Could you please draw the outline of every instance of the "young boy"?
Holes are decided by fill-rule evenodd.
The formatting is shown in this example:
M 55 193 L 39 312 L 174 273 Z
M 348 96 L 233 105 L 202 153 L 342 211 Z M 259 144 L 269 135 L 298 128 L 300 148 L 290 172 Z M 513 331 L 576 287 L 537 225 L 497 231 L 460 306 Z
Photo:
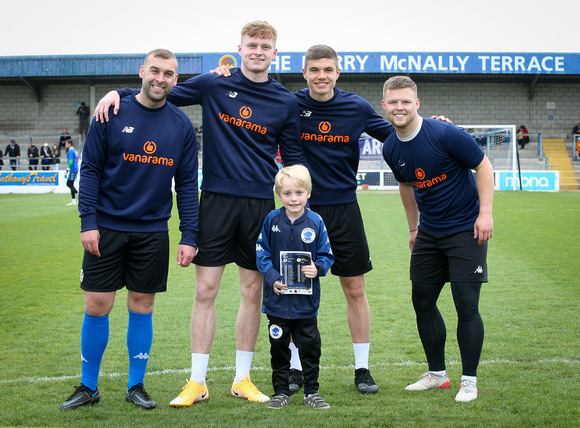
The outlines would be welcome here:
M 307 168 L 301 165 L 294 165 L 280 169 L 275 178 L 275 191 L 282 203 L 282 208 L 271 211 L 265 220 L 256 245 L 257 265 L 264 278 L 263 302 L 262 311 L 267 314 L 271 349 L 272 382 L 275 394 L 268 405 L 269 408 L 279 409 L 289 404 L 290 389 L 289 382 L 291 353 L 288 346 L 291 337 L 299 350 L 303 369 L 304 383 L 304 404 L 315 408 L 322 409 L 330 407 L 318 393 L 319 362 L 321 353 L 321 341 L 316 318 L 320 300 L 320 288 L 319 277 L 325 275 L 334 261 L 325 225 L 321 217 L 310 210 L 305 208 L 312 189 L 311 178 Z M 281 263 L 280 253 L 288 251 L 293 252 L 290 257 L 299 253 L 310 257 L 310 262 L 301 267 L 300 272 L 282 276 L 280 267 Z M 304 287 L 288 289 L 288 277 L 292 277 Z M 304 291 L 309 288 L 310 294 L 297 293 L 296 290 Z

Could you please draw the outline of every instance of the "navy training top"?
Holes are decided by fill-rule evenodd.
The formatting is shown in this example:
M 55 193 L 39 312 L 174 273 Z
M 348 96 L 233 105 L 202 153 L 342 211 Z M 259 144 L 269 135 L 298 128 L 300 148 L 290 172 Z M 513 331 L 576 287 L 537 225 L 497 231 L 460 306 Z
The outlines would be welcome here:
M 82 157 L 79 190 L 79 209 L 81 220 L 81 231 L 93 230 L 102 227 L 118 231 L 137 232 L 160 232 L 168 230 L 167 222 L 170 217 L 173 202 L 172 181 L 174 177 L 182 236 L 181 244 L 194 246 L 198 229 L 198 163 L 194 129 L 188 117 L 178 108 L 167 102 L 160 108 L 150 109 L 139 103 L 133 95 L 122 99 L 118 115 L 109 114 L 110 120 L 103 125 L 94 119 L 87 135 Z
M 395 132 L 383 143 L 383 157 L 392 170 L 397 181 L 410 183 L 413 187 L 415 197 L 420 213 L 420 228 L 435 234 L 449 234 L 472 228 L 479 214 L 479 199 L 476 183 L 471 170 L 479 165 L 484 157 L 484 152 L 469 133 L 453 124 L 433 119 L 423 118 L 422 125 L 417 135 L 409 141 L 401 141 Z

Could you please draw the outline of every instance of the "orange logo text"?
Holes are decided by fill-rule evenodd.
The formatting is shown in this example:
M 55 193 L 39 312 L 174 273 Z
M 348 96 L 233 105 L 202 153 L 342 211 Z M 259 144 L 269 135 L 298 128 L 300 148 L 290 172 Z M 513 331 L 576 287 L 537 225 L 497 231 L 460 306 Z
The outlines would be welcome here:
M 124 161 L 129 162 L 133 162 L 144 163 L 168 166 L 173 166 L 174 160 L 170 158 L 155 156 L 151 155 L 156 152 L 157 148 L 156 144 L 151 141 L 147 141 L 143 147 L 144 154 L 123 153 L 123 157 Z
M 262 134 L 267 134 L 267 128 L 262 126 L 258 124 L 253 123 L 244 119 L 237 118 L 223 113 L 219 113 L 219 118 L 223 121 L 232 125 L 250 130 Z M 244 115 L 249 111 L 249 118 L 251 115 L 251 110 L 247 107 L 240 109 L 240 115 L 244 109 Z

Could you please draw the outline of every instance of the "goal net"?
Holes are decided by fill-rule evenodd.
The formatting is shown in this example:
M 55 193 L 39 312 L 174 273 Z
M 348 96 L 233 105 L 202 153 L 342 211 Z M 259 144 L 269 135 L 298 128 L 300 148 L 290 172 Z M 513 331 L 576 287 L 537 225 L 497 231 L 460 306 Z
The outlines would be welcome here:
M 490 160 L 495 171 L 496 170 L 509 171 L 513 172 L 515 178 L 519 171 L 517 160 L 516 125 L 458 125 L 472 135 Z M 515 186 L 516 180 L 513 180 Z

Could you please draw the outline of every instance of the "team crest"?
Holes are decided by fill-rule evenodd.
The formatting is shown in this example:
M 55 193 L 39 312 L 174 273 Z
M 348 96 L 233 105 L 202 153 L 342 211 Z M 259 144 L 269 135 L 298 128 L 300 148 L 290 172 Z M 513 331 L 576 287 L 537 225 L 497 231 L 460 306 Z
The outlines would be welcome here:
M 270 337 L 273 339 L 278 339 L 282 337 L 283 331 L 281 327 L 276 324 L 272 324 L 269 328 Z
M 301 238 L 304 243 L 311 243 L 315 240 L 316 236 L 316 235 L 315 231 L 311 228 L 306 228 L 302 230 L 301 234 Z

